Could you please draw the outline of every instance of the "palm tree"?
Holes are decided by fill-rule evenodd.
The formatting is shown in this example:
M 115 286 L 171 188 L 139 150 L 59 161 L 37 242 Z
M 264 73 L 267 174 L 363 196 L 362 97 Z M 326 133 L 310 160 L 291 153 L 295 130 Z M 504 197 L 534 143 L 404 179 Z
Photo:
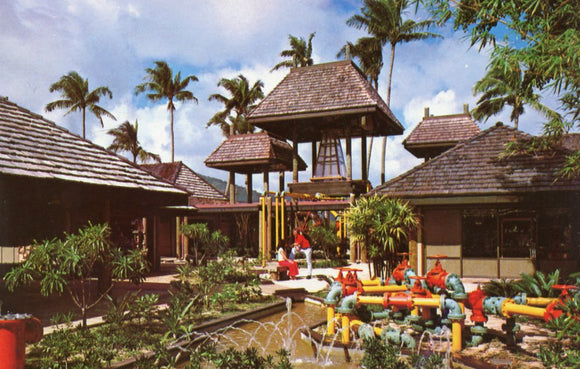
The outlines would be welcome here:
M 62 76 L 59 80 L 51 85 L 49 91 L 51 92 L 60 91 L 62 99 L 51 102 L 46 105 L 45 110 L 50 112 L 56 109 L 68 109 L 65 115 L 71 112 L 80 110 L 82 113 L 82 137 L 86 139 L 86 132 L 85 125 L 87 109 L 95 115 L 100 121 L 103 128 L 104 126 L 102 117 L 106 116 L 114 120 L 116 120 L 113 114 L 98 105 L 99 101 L 102 96 L 108 96 L 111 100 L 112 94 L 108 87 L 99 87 L 94 90 L 89 92 L 89 86 L 88 79 L 84 79 L 75 71 L 71 71 L 66 75 Z
M 386 195 L 375 195 L 358 199 L 355 205 L 348 209 L 346 214 L 350 235 L 354 240 L 363 242 L 369 257 L 369 267 L 372 259 L 374 270 L 374 274 L 382 278 L 387 277 L 389 272 L 393 269 L 397 252 L 401 251 L 404 242 L 407 238 L 407 232 L 416 227 L 417 221 L 408 203 L 396 198 L 388 198 Z
M 514 127 L 518 129 L 519 118 L 524 112 L 524 105 L 528 105 L 550 118 L 557 118 L 558 114 L 546 106 L 539 102 L 540 96 L 534 92 L 528 76 L 518 61 L 503 57 L 493 59 L 487 68 L 488 73 L 474 85 L 474 94 L 483 93 L 477 102 L 477 106 L 472 110 L 472 114 L 475 119 L 486 121 L 492 116 L 501 112 L 506 105 L 511 106 L 512 110 L 510 116 L 510 121 L 514 121 Z
M 313 65 L 312 52 L 312 40 L 315 35 L 313 31 L 306 42 L 302 37 L 299 38 L 289 34 L 290 49 L 284 50 L 280 53 L 280 56 L 286 58 L 290 58 L 289 60 L 285 60 L 279 63 L 272 68 L 271 71 L 277 70 L 281 68 L 303 67 Z
M 383 66 L 382 47 L 381 41 L 374 37 L 360 37 L 355 44 L 349 42 L 341 49 L 337 55 L 339 57 L 350 56 L 357 58 L 362 71 L 367 77 L 369 81 L 375 88 L 378 92 L 378 79 Z M 371 137 L 368 150 L 367 161 L 367 174 L 370 169 L 371 156 L 374 138 L 372 135 Z
M 131 153 L 133 158 L 133 163 L 137 163 L 138 158 L 143 164 L 151 160 L 161 162 L 159 155 L 145 151 L 138 140 L 138 123 L 136 119 L 134 126 L 127 120 L 116 128 L 109 130 L 107 133 L 115 138 L 107 149 L 117 153 L 127 151 Z
M 370 83 L 378 90 L 378 79 L 383 65 L 382 46 L 381 41 L 374 37 L 360 37 L 355 44 L 348 42 L 346 43 L 336 56 L 339 58 L 347 56 L 357 58 L 362 71 L 366 76 Z
M 186 89 L 189 83 L 193 81 L 198 81 L 198 79 L 194 74 L 181 79 L 181 72 L 177 72 L 174 77 L 172 70 L 165 61 L 155 61 L 155 68 L 148 68 L 144 71 L 148 74 L 143 78 L 147 81 L 138 85 L 135 90 L 135 95 L 149 90 L 147 97 L 152 101 L 156 101 L 166 98 L 168 101 L 167 108 L 170 112 L 171 149 L 171 161 L 174 162 L 174 153 L 175 149 L 174 140 L 174 114 L 175 108 L 174 101 L 179 101 L 184 102 L 189 101 L 193 101 L 197 103 L 197 99 L 192 92 Z
M 212 117 L 206 126 L 217 125 L 222 129 L 224 136 L 243 133 L 252 133 L 255 128 L 247 123 L 246 116 L 255 106 L 257 102 L 264 97 L 263 89 L 263 82 L 258 80 L 252 86 L 247 78 L 241 74 L 234 78 L 230 79 L 222 78 L 217 85 L 226 89 L 231 96 L 229 97 L 219 94 L 213 94 L 209 96 L 208 100 L 215 100 L 221 102 L 225 108 Z M 232 113 L 235 113 L 235 117 Z
M 361 13 L 353 16 L 347 20 L 347 25 L 360 29 L 365 29 L 371 36 L 376 38 L 383 45 L 390 43 L 390 56 L 389 69 L 387 83 L 387 90 L 386 103 L 390 106 L 391 85 L 395 54 L 396 44 L 436 37 L 441 37 L 440 35 L 422 30 L 431 26 L 434 22 L 430 20 L 416 22 L 409 19 L 403 21 L 403 15 L 411 3 L 409 0 L 364 0 L 364 5 L 361 9 Z M 381 183 L 385 182 L 385 157 L 387 137 L 384 136 L 381 157 Z

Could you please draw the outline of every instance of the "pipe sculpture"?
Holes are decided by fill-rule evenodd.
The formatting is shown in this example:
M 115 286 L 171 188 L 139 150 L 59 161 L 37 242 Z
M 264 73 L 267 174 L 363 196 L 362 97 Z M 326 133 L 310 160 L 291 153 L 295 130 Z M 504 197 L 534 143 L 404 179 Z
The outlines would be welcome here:
M 0 316 L 0 369 L 20 369 L 24 368 L 25 360 L 25 343 L 37 343 L 42 339 L 43 333 L 43 328 L 40 320 L 27 314 L 9 314 Z

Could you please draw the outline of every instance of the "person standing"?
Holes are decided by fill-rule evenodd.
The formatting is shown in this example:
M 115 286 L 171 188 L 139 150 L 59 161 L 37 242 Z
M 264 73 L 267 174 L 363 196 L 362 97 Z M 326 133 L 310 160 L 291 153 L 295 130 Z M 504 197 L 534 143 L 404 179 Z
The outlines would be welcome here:
M 307 265 L 307 272 L 308 274 L 306 278 L 310 279 L 312 275 L 312 250 L 311 245 L 309 241 L 304 232 L 298 229 L 294 229 L 293 232 L 294 240 L 293 247 L 291 252 L 290 259 L 294 260 L 296 253 L 300 251 L 304 253 L 306 257 Z

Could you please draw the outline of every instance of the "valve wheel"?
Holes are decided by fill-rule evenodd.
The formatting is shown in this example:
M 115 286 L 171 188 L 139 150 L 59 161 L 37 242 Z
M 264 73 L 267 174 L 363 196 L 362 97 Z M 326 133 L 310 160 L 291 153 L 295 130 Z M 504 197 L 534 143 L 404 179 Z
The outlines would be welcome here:
M 431 255 L 427 256 L 427 258 L 432 259 L 444 259 L 448 257 L 447 255 L 439 254 L 434 254 L 436 255 Z

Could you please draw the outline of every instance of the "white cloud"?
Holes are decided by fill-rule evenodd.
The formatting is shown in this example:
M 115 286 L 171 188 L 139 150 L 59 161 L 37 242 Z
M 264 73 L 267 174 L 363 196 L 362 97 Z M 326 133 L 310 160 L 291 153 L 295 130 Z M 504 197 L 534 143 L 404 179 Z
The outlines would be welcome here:
M 140 139 L 144 149 L 160 154 L 165 161 L 170 159 L 169 118 L 165 102 L 151 103 L 142 95 L 135 97 L 133 87 L 142 82 L 145 67 L 151 67 L 154 60 L 164 60 L 183 75 L 195 74 L 200 80 L 189 86 L 200 102 L 178 104 L 175 116 L 176 157 L 200 173 L 226 178 L 228 173 L 204 167 L 203 161 L 223 139 L 217 127 L 205 128 L 206 122 L 223 106 L 207 100 L 210 93 L 223 92 L 216 84 L 222 78 L 232 78 L 242 73 L 252 82 L 261 79 L 269 93 L 289 71 L 285 69 L 270 73 L 271 67 L 280 61 L 279 51 L 288 48 L 288 34 L 305 38 L 312 32 L 316 32 L 313 42 L 315 62 L 333 62 L 338 51 L 347 40 L 352 41 L 363 35 L 362 31 L 346 26 L 345 21 L 359 10 L 361 3 L 350 0 L 244 0 L 201 1 L 153 0 L 145 2 L 132 0 L 121 2 L 113 0 L 17 0 L 0 3 L 0 48 L 5 51 L 0 56 L 0 94 L 78 134 L 82 131 L 79 112 L 75 112 L 63 117 L 64 111 L 44 112 L 44 106 L 59 96 L 48 91 L 49 85 L 71 70 L 75 70 L 89 80 L 91 89 L 107 85 L 113 93 L 113 100 L 102 99 L 100 104 L 118 118 L 117 122 L 105 119 L 105 128 L 101 128 L 95 116 L 87 115 L 88 138 L 103 146 L 108 146 L 112 138 L 105 132 L 128 119 L 132 123 L 138 118 Z M 429 106 L 433 114 L 449 114 L 461 111 L 463 102 L 474 106 L 476 100 L 471 91 L 474 82 L 484 75 L 488 55 L 469 48 L 462 36 L 444 28 L 445 40 L 421 41 L 397 46 L 392 88 L 391 108 L 406 128 L 405 136 L 422 117 L 424 107 Z M 390 137 L 387 149 L 387 179 L 421 162 L 403 149 L 401 142 L 404 136 Z M 379 184 L 380 139 L 375 141 L 370 173 L 372 184 Z M 360 142 L 353 140 L 353 176 L 360 176 Z M 540 118 L 528 112 L 520 127 L 529 131 L 539 126 Z M 385 97 L 387 72 L 386 65 L 380 77 L 380 94 Z M 300 145 L 300 154 L 310 164 L 310 145 Z M 309 180 L 311 168 L 300 174 L 300 180 Z M 254 186 L 260 189 L 263 180 L 256 175 Z M 271 187 L 277 188 L 277 174 L 272 174 Z M 488 124 L 496 123 L 495 116 Z M 237 183 L 244 183 L 241 175 Z M 286 174 L 286 183 L 292 175 Z

